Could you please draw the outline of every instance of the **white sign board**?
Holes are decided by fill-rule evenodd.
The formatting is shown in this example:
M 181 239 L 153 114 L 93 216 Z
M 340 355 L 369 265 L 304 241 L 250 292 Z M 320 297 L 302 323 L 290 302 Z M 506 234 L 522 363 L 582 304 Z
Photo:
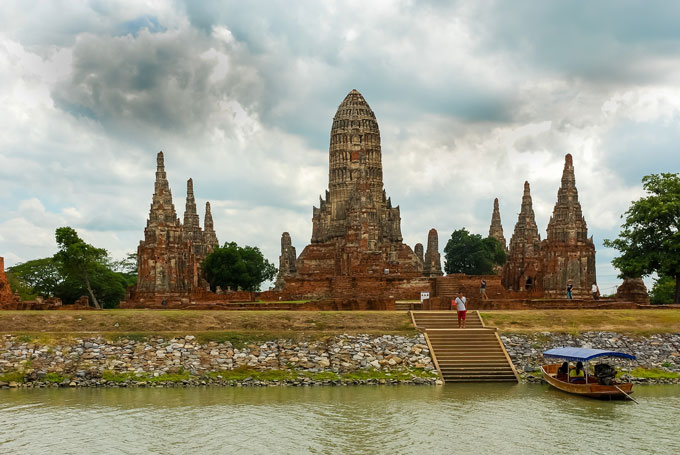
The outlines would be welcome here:
M 421 292 L 421 296 L 420 297 L 421 303 L 425 300 L 430 298 L 430 293 L 428 292 Z

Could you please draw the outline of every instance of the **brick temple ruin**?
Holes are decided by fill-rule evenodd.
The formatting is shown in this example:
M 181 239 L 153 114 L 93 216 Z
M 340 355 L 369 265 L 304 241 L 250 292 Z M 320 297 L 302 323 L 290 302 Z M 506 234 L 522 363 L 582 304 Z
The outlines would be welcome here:
M 0 256 L 0 305 L 6 305 L 11 303 L 15 301 L 16 299 L 10 287 L 9 282 L 6 275 L 4 267 L 4 258 Z
M 435 238 L 424 258 L 419 256 L 402 240 L 400 208 L 393 205 L 384 188 L 380 132 L 374 113 L 362 95 L 353 89 L 340 104 L 334 117 L 330 134 L 329 159 L 329 184 L 324 197 L 320 197 L 319 206 L 313 208 L 311 241 L 296 259 L 287 233 L 283 233 L 279 275 L 277 281 L 278 288 L 287 294 L 307 298 L 372 299 L 410 297 L 429 287 L 423 272 L 426 267 L 430 275 L 441 274 L 441 266 Z
M 276 289 L 288 298 L 375 299 L 417 299 L 421 292 L 429 292 L 435 301 L 445 302 L 461 288 L 473 299 L 478 298 L 479 277 L 460 275 L 443 276 L 437 230 L 429 231 L 426 250 L 420 242 L 412 250 L 402 242 L 399 207 L 393 207 L 383 187 L 382 174 L 382 157 L 379 128 L 373 111 L 360 93 L 353 89 L 338 107 L 331 130 L 329 153 L 329 187 L 317 208 L 313 208 L 311 241 L 297 258 L 289 233 L 282 234 Z M 574 296 L 587 296 L 595 279 L 595 250 L 592 237 L 588 238 L 587 227 L 578 199 L 572 156 L 566 154 L 564 169 L 555 207 L 548 227 L 546 240 L 541 240 L 533 209 L 529 183 L 525 182 L 520 214 L 508 246 L 502 228 L 498 199 L 495 199 L 489 236 L 496 238 L 508 253 L 507 263 L 494 275 L 485 276 L 488 296 L 498 299 L 523 299 L 535 297 L 562 297 L 568 282 L 574 284 Z
M 194 194 L 193 181 L 191 177 L 187 182 L 187 191 L 183 224 L 177 216 L 165 170 L 163 151 L 157 154 L 157 165 L 153 195 L 146 227 L 144 231 L 144 240 L 140 241 L 137 251 L 138 279 L 137 284 L 129 289 L 126 302 L 138 302 L 159 303 L 188 297 L 195 293 L 205 291 L 209 285 L 202 276 L 201 263 L 210 252 L 219 244 L 214 228 L 209 201 L 205 205 L 204 228 L 200 227 Z
M 520 213 L 510 242 L 508 258 L 502 272 L 502 283 L 505 289 L 538 293 L 551 297 L 564 297 L 568 283 L 572 283 L 574 296 L 589 296 L 592 284 L 596 282 L 595 257 L 595 250 L 593 238 L 588 236 L 587 225 L 578 199 L 572 155 L 566 154 L 564 168 L 555 206 L 547 228 L 547 238 L 541 241 L 533 210 L 529 183 L 525 182 Z M 492 226 L 497 238 L 499 232 L 492 221 Z M 495 203 L 494 210 L 494 221 L 497 208 Z
M 508 253 L 508 261 L 496 275 L 470 276 L 459 274 L 443 276 L 438 234 L 434 228 L 428 232 L 426 246 L 418 242 L 413 250 L 402 240 L 400 208 L 393 204 L 384 187 L 380 130 L 374 113 L 360 92 L 352 90 L 339 105 L 330 131 L 328 188 L 312 211 L 312 229 L 310 242 L 298 256 L 289 233 L 282 233 L 278 275 L 273 290 L 257 293 L 217 289 L 214 293 L 200 272 L 202 260 L 218 245 L 208 202 L 202 229 L 197 211 L 192 178 L 188 180 L 183 223 L 177 216 L 165 170 L 163 152 L 158 153 L 155 186 L 144 236 L 138 247 L 138 283 L 129 290 L 121 308 L 164 307 L 224 308 L 226 304 L 259 300 L 270 302 L 257 308 L 272 308 L 278 302 L 283 302 L 275 309 L 287 309 L 285 300 L 311 300 L 297 309 L 394 309 L 396 300 L 418 300 L 423 292 L 431 294 L 426 306 L 433 309 L 448 308 L 451 297 L 462 289 L 473 303 L 479 303 L 479 283 L 482 278 L 487 281 L 487 294 L 498 308 L 513 308 L 514 302 L 546 297 L 562 297 L 567 283 L 573 282 L 575 296 L 586 296 L 595 278 L 595 249 L 578 201 L 572 156 L 566 155 L 562 181 L 545 240 L 541 240 L 533 211 L 529 182 L 525 183 L 520 214 L 508 244 L 504 235 L 498 201 L 494 200 L 489 236 L 496 238 Z M 637 288 L 629 292 L 639 294 Z

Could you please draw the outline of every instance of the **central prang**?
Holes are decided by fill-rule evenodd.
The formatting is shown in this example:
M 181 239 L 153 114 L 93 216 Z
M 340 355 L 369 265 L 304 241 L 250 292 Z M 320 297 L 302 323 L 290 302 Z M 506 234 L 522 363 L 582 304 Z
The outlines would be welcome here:
M 409 246 L 402 243 L 399 206 L 393 207 L 383 188 L 380 132 L 374 113 L 362 95 L 356 90 L 352 90 L 339 106 L 334 118 L 330 136 L 329 159 L 329 188 L 317 207 L 313 208 L 313 223 L 311 243 L 305 248 L 296 262 L 296 273 L 280 270 L 280 276 L 285 279 L 286 275 L 304 278 L 322 278 L 336 276 L 374 276 L 388 275 L 404 277 L 421 277 L 423 266 Z

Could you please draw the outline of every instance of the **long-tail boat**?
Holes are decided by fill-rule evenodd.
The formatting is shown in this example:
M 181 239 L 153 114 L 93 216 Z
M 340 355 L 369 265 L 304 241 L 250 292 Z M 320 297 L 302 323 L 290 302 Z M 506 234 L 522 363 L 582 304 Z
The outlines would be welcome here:
M 544 379 L 551 385 L 565 392 L 588 397 L 606 399 L 612 399 L 631 398 L 633 384 L 628 382 L 620 382 L 611 378 L 603 383 L 602 379 L 588 373 L 588 361 L 603 357 L 619 357 L 629 359 L 637 358 L 629 354 L 613 351 L 572 347 L 562 347 L 548 350 L 543 353 L 544 358 L 557 358 L 566 361 L 580 361 L 584 363 L 585 376 L 571 379 L 568 374 L 558 374 L 559 363 L 542 365 L 541 369 Z

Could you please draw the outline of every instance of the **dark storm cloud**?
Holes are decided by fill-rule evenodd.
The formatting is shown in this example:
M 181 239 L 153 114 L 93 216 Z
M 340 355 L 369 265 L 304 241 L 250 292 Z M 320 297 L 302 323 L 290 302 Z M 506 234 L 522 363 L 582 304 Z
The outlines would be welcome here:
M 210 80 L 218 62 L 213 58 L 200 56 L 211 48 L 211 44 L 190 30 L 152 33 L 145 27 L 134 36 L 130 34 L 118 37 L 86 35 L 79 37 L 73 51 L 73 66 L 71 74 L 54 89 L 53 96 L 57 106 L 77 116 L 86 115 L 121 134 L 152 135 L 160 130 L 165 134 L 191 134 L 200 131 L 212 116 L 221 111 L 220 103 L 235 99 L 244 104 L 254 101 L 250 94 L 258 83 L 257 76 L 240 77 L 238 67 L 232 68 L 221 80 Z M 231 126 L 227 120 L 218 126 L 228 132 Z
M 513 58 L 536 69 L 563 74 L 569 77 L 579 77 L 599 83 L 613 83 L 642 82 L 663 79 L 666 75 L 653 65 L 644 64 L 653 58 L 677 58 L 680 54 L 680 28 L 677 24 L 680 19 L 680 2 L 654 1 L 643 2 L 630 0 L 588 1 L 521 1 L 497 1 L 477 3 L 472 15 L 474 27 L 480 38 L 480 50 L 487 52 L 510 52 Z
M 430 40 L 427 22 L 443 13 L 431 5 L 397 3 L 386 9 L 389 17 L 376 13 L 359 16 L 356 10 L 343 4 L 331 5 L 309 0 L 309 2 L 266 2 L 251 4 L 249 8 L 243 8 L 241 2 L 184 2 L 190 22 L 207 36 L 215 26 L 226 26 L 237 41 L 252 53 L 252 62 L 262 75 L 266 95 L 259 104 L 262 121 L 270 125 L 276 125 L 303 136 L 315 147 L 327 147 L 330 119 L 347 92 L 354 88 L 363 93 L 374 108 L 395 101 L 408 108 L 392 110 L 389 115 L 396 120 L 406 122 L 423 112 L 434 112 L 455 117 L 466 122 L 505 122 L 511 120 L 516 102 L 514 90 L 489 86 L 484 79 L 462 71 L 450 72 L 451 66 L 455 66 L 450 51 L 459 43 L 442 38 Z M 456 17 L 456 8 L 450 5 L 443 11 L 453 22 Z M 358 29 L 356 43 L 345 38 Z M 284 107 L 294 104 L 305 109 L 293 111 Z M 399 52 L 400 42 L 405 46 L 403 52 Z

